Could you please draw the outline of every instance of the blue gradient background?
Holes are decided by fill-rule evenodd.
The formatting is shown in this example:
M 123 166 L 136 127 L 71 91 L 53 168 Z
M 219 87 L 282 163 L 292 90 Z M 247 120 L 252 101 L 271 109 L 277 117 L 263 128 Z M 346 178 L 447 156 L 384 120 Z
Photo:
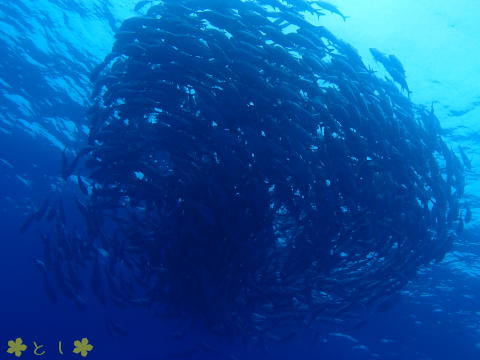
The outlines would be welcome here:
M 34 260 L 42 254 L 37 228 L 23 235 L 18 234 L 19 223 L 41 203 L 49 191 L 63 191 L 59 175 L 60 151 L 86 139 L 86 112 L 90 87 L 88 74 L 111 49 L 115 29 L 124 19 L 137 14 L 133 11 L 136 1 L 81 0 L 14 0 L 0 2 L 0 359 L 15 358 L 6 353 L 8 340 L 21 336 L 30 348 L 20 359 L 40 358 L 32 354 L 32 341 L 46 345 L 45 359 L 82 358 L 71 353 L 73 340 L 87 336 L 95 347 L 87 359 L 173 359 L 172 353 L 192 351 L 198 355 L 185 355 L 184 359 L 410 359 L 415 360 L 480 359 L 480 269 L 478 237 L 479 193 L 478 167 L 480 119 L 480 40 L 480 2 L 473 0 L 446 1 L 442 0 L 339 0 L 335 3 L 350 18 L 345 22 L 336 16 L 325 16 L 320 21 L 336 35 L 353 44 L 371 67 L 378 69 L 367 51 L 371 46 L 396 56 L 403 62 L 414 102 L 429 105 L 433 102 L 443 127 L 448 130 L 446 137 L 455 150 L 460 144 L 472 160 L 473 168 L 467 172 L 466 199 L 472 207 L 474 220 L 442 263 L 422 270 L 417 278 L 405 288 L 398 303 L 389 311 L 371 314 L 369 323 L 360 329 L 328 332 L 313 344 L 300 338 L 291 344 L 280 344 L 264 350 L 220 343 L 187 324 L 155 317 L 155 309 L 136 309 L 122 310 L 103 307 L 92 297 L 87 299 L 87 311 L 79 312 L 73 303 L 62 301 L 54 305 L 49 303 L 43 291 L 41 274 L 35 269 Z M 104 319 L 111 319 L 129 332 L 127 336 L 112 336 L 107 333 Z M 60 339 L 67 354 L 60 356 L 55 350 Z M 179 340 L 174 334 L 184 328 L 184 336 Z

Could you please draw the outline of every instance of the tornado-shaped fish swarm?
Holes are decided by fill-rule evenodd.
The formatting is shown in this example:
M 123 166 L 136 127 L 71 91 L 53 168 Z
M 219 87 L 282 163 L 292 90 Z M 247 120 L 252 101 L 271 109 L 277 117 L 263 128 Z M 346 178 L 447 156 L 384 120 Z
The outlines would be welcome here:
M 419 265 L 442 259 L 454 239 L 464 182 L 462 165 L 440 136 L 441 129 L 433 111 L 415 105 L 407 98 L 404 86 L 378 76 L 366 66 L 353 47 L 338 39 L 324 27 L 311 24 L 304 16 L 335 10 L 321 2 L 263 0 L 253 1 L 169 1 L 148 8 L 145 16 L 127 19 L 119 29 L 113 50 L 93 74 L 94 88 L 88 156 L 84 174 L 89 180 L 89 192 L 80 206 L 85 216 L 87 240 L 77 244 L 94 264 L 93 288 L 103 302 L 161 304 L 178 313 L 204 321 L 211 329 L 234 334 L 274 333 L 300 328 L 359 306 L 366 306 L 401 288 L 414 276 Z

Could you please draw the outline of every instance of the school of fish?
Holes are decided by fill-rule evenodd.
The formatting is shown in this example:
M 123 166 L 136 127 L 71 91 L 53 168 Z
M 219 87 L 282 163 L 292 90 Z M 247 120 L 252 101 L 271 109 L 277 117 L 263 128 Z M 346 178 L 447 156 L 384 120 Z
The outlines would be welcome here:
M 362 60 L 355 49 L 322 26 L 308 22 L 305 13 L 320 17 L 327 11 L 346 19 L 339 9 L 324 1 L 284 0 L 166 0 L 162 3 L 139 2 L 146 15 L 127 19 L 118 30 L 112 51 L 92 74 L 93 90 L 88 144 L 71 160 L 62 153 L 62 179 L 78 186 L 70 199 L 47 200 L 22 226 L 22 231 L 39 219 L 53 225 L 42 236 L 46 255 L 36 262 L 44 277 L 46 293 L 54 301 L 60 292 L 84 309 L 84 293 L 91 290 L 103 304 L 161 306 L 166 314 L 197 319 L 215 333 L 241 336 L 255 342 L 264 337 L 285 340 L 304 328 L 380 302 L 397 292 L 414 277 L 419 266 L 441 260 L 472 215 L 463 218 L 464 169 L 461 161 L 441 137 L 442 130 L 433 110 L 411 103 L 404 68 L 396 57 L 371 48 L 374 57 L 392 77 L 381 79 Z M 79 219 L 72 220 L 73 206 L 78 209 Z

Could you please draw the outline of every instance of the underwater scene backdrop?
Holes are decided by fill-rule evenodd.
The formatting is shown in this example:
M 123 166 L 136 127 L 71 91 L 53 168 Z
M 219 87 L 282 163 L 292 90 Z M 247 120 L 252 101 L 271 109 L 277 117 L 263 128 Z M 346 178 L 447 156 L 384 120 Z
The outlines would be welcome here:
M 292 0 L 36 1 L 17 0 L 0 4 L 0 153 L 1 293 L 0 358 L 274 359 L 475 359 L 480 357 L 480 314 L 478 294 L 478 142 L 480 26 L 477 21 L 480 5 L 476 1 L 348 0 L 333 2 Z

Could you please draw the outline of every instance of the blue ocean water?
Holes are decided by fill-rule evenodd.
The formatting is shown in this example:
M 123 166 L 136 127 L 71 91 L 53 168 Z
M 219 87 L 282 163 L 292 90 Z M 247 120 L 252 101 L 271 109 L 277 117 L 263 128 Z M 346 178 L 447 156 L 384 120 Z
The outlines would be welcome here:
M 421 268 L 417 277 L 404 287 L 392 305 L 382 311 L 373 311 L 363 326 L 340 329 L 336 326 L 326 330 L 313 342 L 300 335 L 292 341 L 259 347 L 222 341 L 193 324 L 160 316 L 153 308 L 119 308 L 101 305 L 93 296 L 86 298 L 86 309 L 80 312 L 74 302 L 64 299 L 52 305 L 45 293 L 42 276 L 35 263 L 42 255 L 41 224 L 20 235 L 18 230 L 21 222 L 41 204 L 49 192 L 69 192 L 69 185 L 60 178 L 61 152 L 87 142 L 89 121 L 87 115 L 91 90 L 90 73 L 112 49 L 115 32 L 124 20 L 137 15 L 136 1 L 17 1 L 0 4 L 0 194 L 1 254 L 0 271 L 2 283 L 0 338 L 0 357 L 15 357 L 7 353 L 8 341 L 21 338 L 28 347 L 22 358 L 36 358 L 34 341 L 46 358 L 77 358 L 72 352 L 75 340 L 86 338 L 95 346 L 87 358 L 188 359 L 436 359 L 477 359 L 480 355 L 480 314 L 477 283 L 479 252 L 476 239 L 478 209 L 476 160 L 478 155 L 476 118 L 480 110 L 476 83 L 480 76 L 477 58 L 480 48 L 477 38 L 480 30 L 476 16 L 480 10 L 480 4 L 472 0 L 455 2 L 423 0 L 419 1 L 375 0 L 367 3 L 353 0 L 338 1 L 334 3 L 349 17 L 345 20 L 331 13 L 319 19 L 332 33 L 352 44 L 367 63 L 378 72 L 383 71 L 370 55 L 369 48 L 376 48 L 400 58 L 406 71 L 412 101 L 431 107 L 432 103 L 445 131 L 444 138 L 457 153 L 460 146 L 472 161 L 472 168 L 466 171 L 465 201 L 470 205 L 473 219 L 442 262 Z M 63 347 L 63 356 L 59 351 L 59 340 Z

